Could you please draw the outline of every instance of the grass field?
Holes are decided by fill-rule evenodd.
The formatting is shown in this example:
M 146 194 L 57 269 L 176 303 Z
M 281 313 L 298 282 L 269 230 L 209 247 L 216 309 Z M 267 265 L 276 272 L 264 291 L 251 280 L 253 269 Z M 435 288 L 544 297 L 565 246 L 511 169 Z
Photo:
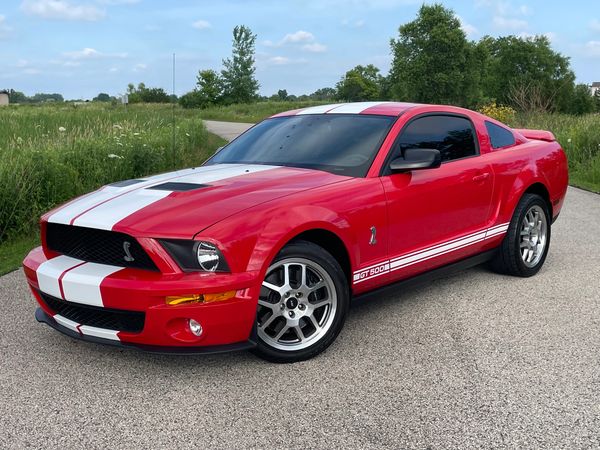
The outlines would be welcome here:
M 214 106 L 200 110 L 200 116 L 205 119 L 211 120 L 250 123 L 255 123 L 279 112 L 323 104 L 333 102 L 322 102 L 312 101 L 300 102 L 278 101 L 266 101 L 252 104 L 236 104 L 225 106 Z
M 16 268 L 27 250 L 37 242 L 37 222 L 42 213 L 67 200 L 111 182 L 200 164 L 225 141 L 205 131 L 200 118 L 241 122 L 256 122 L 281 111 L 316 105 L 324 102 L 262 102 L 249 105 L 234 105 L 198 110 L 175 109 L 175 148 L 172 147 L 172 110 L 170 105 L 133 105 L 128 107 L 93 104 L 76 106 L 69 104 L 38 106 L 13 106 L 0 109 L 0 243 L 0 274 Z M 571 184 L 600 193 L 600 115 L 574 116 L 551 114 L 518 115 L 514 126 L 549 130 L 554 132 L 569 158 Z
M 129 107 L 92 104 L 77 106 L 63 104 L 40 106 L 13 106 L 0 109 L 0 212 L 0 274 L 15 268 L 27 249 L 36 239 L 39 215 L 60 203 L 114 181 L 137 177 L 200 164 L 225 141 L 205 131 L 197 112 L 175 108 L 175 144 L 173 148 L 172 108 L 168 105 L 134 105 Z

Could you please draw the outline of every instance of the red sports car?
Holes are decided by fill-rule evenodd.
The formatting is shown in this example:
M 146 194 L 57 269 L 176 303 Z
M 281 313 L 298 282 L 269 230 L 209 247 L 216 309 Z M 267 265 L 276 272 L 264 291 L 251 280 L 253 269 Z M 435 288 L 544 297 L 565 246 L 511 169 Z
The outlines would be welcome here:
M 41 219 L 42 246 L 31 251 L 24 261 L 25 275 L 40 306 L 35 317 L 68 336 L 89 341 L 150 350 L 183 353 L 252 349 L 263 358 L 278 362 L 302 361 L 321 352 L 334 341 L 345 321 L 351 298 L 385 287 L 490 260 L 494 270 L 527 278 L 540 270 L 549 249 L 551 226 L 563 206 L 568 180 L 566 156 L 550 131 L 516 130 L 478 113 L 456 107 L 384 102 L 325 105 L 278 114 L 252 127 L 200 166 L 161 175 L 113 183 L 48 212 Z

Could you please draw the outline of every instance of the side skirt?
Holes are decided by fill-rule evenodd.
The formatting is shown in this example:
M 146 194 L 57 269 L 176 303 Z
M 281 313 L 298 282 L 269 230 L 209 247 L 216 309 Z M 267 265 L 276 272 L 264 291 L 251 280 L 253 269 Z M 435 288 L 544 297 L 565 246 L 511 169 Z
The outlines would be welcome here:
M 493 249 L 462 260 L 429 271 L 406 279 L 400 280 L 390 284 L 353 297 L 352 301 L 361 301 L 387 294 L 395 292 L 402 288 L 411 287 L 421 285 L 436 279 L 449 276 L 472 267 L 482 264 L 492 259 L 499 249 Z

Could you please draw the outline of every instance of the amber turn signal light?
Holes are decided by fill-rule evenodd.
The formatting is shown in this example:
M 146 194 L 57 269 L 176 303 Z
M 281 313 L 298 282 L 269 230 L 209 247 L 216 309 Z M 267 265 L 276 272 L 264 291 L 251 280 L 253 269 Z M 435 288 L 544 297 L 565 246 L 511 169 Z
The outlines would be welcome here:
M 227 292 L 211 294 L 194 294 L 182 296 L 166 296 L 165 302 L 167 305 L 174 306 L 185 304 L 195 304 L 193 303 L 203 304 L 224 301 L 234 297 L 237 291 L 227 291 Z

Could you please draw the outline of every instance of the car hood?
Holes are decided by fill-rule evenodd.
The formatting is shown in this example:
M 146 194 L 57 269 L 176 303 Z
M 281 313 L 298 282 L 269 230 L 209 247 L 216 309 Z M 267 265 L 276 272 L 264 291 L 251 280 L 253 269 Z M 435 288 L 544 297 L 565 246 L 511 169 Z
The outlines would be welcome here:
M 52 222 L 92 228 L 118 231 L 141 237 L 165 237 L 187 239 L 191 238 L 200 231 L 225 218 L 255 205 L 298 192 L 349 179 L 323 171 L 266 165 L 220 164 L 199 167 L 136 180 L 129 180 L 108 185 L 92 193 L 76 199 L 48 213 L 43 219 Z

